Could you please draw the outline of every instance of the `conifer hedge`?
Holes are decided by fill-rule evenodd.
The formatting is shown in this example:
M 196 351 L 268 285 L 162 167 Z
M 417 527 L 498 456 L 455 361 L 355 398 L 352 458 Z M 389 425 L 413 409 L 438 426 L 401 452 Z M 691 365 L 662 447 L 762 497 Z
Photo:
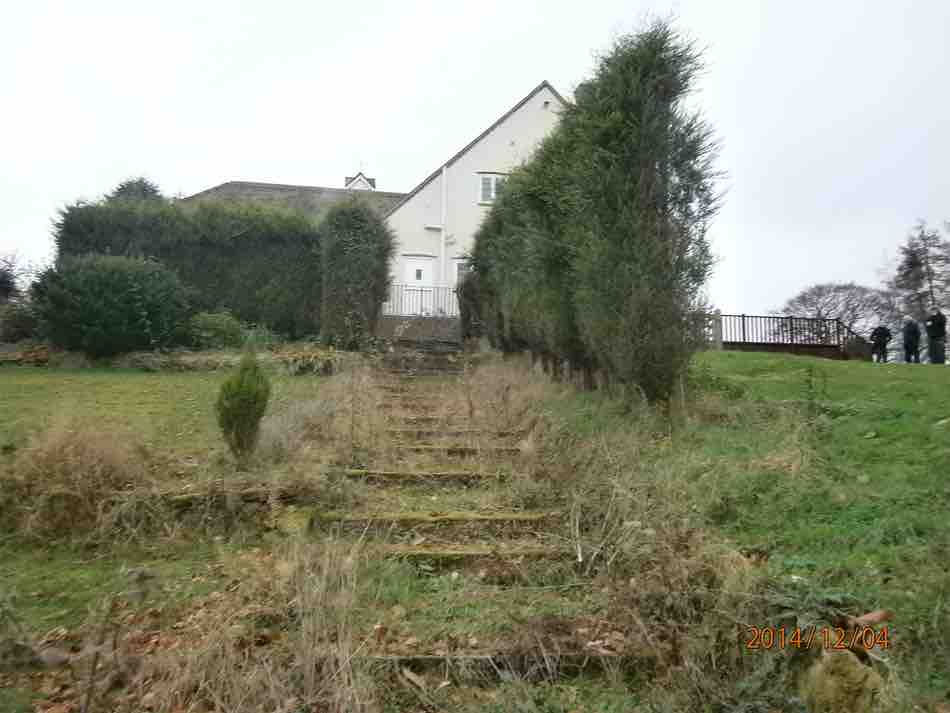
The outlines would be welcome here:
M 319 239 L 323 254 L 323 287 L 321 307 L 321 335 L 326 342 L 343 349 L 359 349 L 374 335 L 382 305 L 386 298 L 390 281 L 389 265 L 395 249 L 394 236 L 384 221 L 364 203 L 354 198 L 331 207 L 319 227 Z
M 247 203 L 205 201 L 196 203 L 172 202 L 161 199 L 108 199 L 98 202 L 79 202 L 62 210 L 55 224 L 55 241 L 60 259 L 91 254 L 152 258 L 172 269 L 189 289 L 192 306 L 199 311 L 228 311 L 244 322 L 263 324 L 291 339 L 318 333 L 322 271 L 316 226 L 303 214 Z
M 551 366 L 556 377 L 563 361 L 591 376 L 598 369 L 613 383 L 635 385 L 652 401 L 668 399 L 696 344 L 695 313 L 703 307 L 702 289 L 711 271 L 712 257 L 705 235 L 707 223 L 717 210 L 715 158 L 716 146 L 711 129 L 698 113 L 684 106 L 701 66 L 700 52 L 666 23 L 659 22 L 636 34 L 621 37 L 599 63 L 594 76 L 575 91 L 576 102 L 565 109 L 559 126 L 542 144 L 534 158 L 510 177 L 504 191 L 477 234 L 472 263 L 479 282 L 479 314 L 494 345 L 506 350 L 530 349 Z

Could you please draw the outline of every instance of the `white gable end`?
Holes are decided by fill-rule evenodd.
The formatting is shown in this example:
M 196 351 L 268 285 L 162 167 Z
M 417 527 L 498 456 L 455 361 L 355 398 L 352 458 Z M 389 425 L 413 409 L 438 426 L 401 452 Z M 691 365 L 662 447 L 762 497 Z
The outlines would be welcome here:
M 391 271 L 394 283 L 402 283 L 409 277 L 419 274 L 414 270 L 407 272 L 406 265 L 429 260 L 433 287 L 455 287 L 460 264 L 473 248 L 475 233 L 491 206 L 491 202 L 505 175 L 531 158 L 540 143 L 556 126 L 564 103 L 562 98 L 545 82 L 487 131 L 434 173 L 400 203 L 387 219 L 397 238 L 397 251 Z

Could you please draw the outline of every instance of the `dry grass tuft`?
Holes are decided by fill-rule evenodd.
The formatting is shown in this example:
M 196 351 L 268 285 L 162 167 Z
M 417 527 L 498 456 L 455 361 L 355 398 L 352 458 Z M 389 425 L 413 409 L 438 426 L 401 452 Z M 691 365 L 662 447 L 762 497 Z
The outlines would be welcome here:
M 529 432 L 540 414 L 539 407 L 545 398 L 550 398 L 557 388 L 541 373 L 531 368 L 528 359 L 509 357 L 508 359 L 488 361 L 466 373 L 462 381 L 462 403 L 463 413 L 473 420 L 477 419 L 498 429 L 511 431 L 516 430 Z
M 308 450 L 326 438 L 338 407 L 332 400 L 322 398 L 318 399 L 291 402 L 279 411 L 266 415 L 262 422 L 257 456 L 266 463 L 283 463 L 306 457 Z
M 352 362 L 320 385 L 318 398 L 292 402 L 280 411 L 266 416 L 262 423 L 259 450 L 260 457 L 267 463 L 281 463 L 299 460 L 350 465 L 365 462 L 369 453 L 380 451 L 387 443 L 385 414 L 378 406 L 384 399 L 376 373 L 370 364 Z
M 13 505 L 18 528 L 28 535 L 58 538 L 77 533 L 89 533 L 109 526 L 109 510 L 117 497 L 143 485 L 149 478 L 147 455 L 128 435 L 101 431 L 66 417 L 35 437 L 18 454 L 13 464 L 9 484 L 17 496 Z
M 293 543 L 284 557 L 271 558 L 252 566 L 242 562 L 240 587 L 232 596 L 237 607 L 222 606 L 222 601 L 204 611 L 202 636 L 185 647 L 163 653 L 151 662 L 141 681 L 141 695 L 154 703 L 154 710 L 161 712 L 203 710 L 239 713 L 265 710 L 293 712 L 307 710 L 347 713 L 377 710 L 372 682 L 357 660 L 359 648 L 354 616 L 361 556 L 360 544 L 347 546 L 330 540 L 320 545 Z

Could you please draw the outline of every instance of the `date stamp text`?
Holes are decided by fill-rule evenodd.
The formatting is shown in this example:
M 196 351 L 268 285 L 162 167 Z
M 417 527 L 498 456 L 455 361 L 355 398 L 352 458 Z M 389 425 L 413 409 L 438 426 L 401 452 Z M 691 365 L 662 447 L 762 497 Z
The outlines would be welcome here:
M 887 650 L 890 645 L 887 626 L 877 631 L 868 626 L 849 629 L 826 627 L 760 627 L 750 626 L 746 628 L 745 641 L 746 650 L 803 649 L 820 646 L 826 649 L 859 649 L 870 650 L 876 648 Z

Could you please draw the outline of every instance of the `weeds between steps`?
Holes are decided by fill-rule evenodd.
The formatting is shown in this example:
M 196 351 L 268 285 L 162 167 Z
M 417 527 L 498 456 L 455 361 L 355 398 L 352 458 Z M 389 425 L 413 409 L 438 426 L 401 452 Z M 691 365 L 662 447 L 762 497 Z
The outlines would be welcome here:
M 800 405 L 776 406 L 700 393 L 691 401 L 688 426 L 672 439 L 660 416 L 645 408 L 629 414 L 598 394 L 578 395 L 566 387 L 551 386 L 519 364 L 489 364 L 466 375 L 465 391 L 446 389 L 436 411 L 445 424 L 459 418 L 475 429 L 500 423 L 516 433 L 520 454 L 511 465 L 511 483 L 491 486 L 523 506 L 565 506 L 572 515 L 551 531 L 572 553 L 570 576 L 603 592 L 605 617 L 637 636 L 636 641 L 653 663 L 637 677 L 616 670 L 610 690 L 622 687 L 648 710 L 687 710 L 712 701 L 727 710 L 789 705 L 798 673 L 812 662 L 808 655 L 743 655 L 741 633 L 746 624 L 829 622 L 839 613 L 860 613 L 861 601 L 812 584 L 799 586 L 771 571 L 767 552 L 737 551 L 713 527 L 748 505 L 737 498 L 723 505 L 722 494 L 735 493 L 756 462 L 792 476 L 809 471 L 814 459 L 786 460 L 787 451 L 808 452 L 810 443 L 802 441 Z M 260 574 L 246 560 L 236 569 L 235 588 L 194 607 L 174 635 L 196 644 L 190 660 L 159 646 L 147 656 L 158 667 L 134 689 L 120 689 L 119 694 L 173 698 L 201 702 L 220 710 L 252 710 L 252 705 L 276 706 L 279 695 L 296 704 L 309 697 L 331 707 L 338 698 L 356 711 L 391 705 L 397 689 L 417 706 L 421 700 L 444 706 L 454 686 L 421 688 L 397 668 L 395 680 L 351 657 L 355 672 L 335 674 L 339 666 L 311 665 L 315 677 L 309 688 L 298 679 L 306 664 L 294 654 L 296 642 L 350 640 L 341 651 L 353 653 L 373 630 L 365 621 L 347 620 L 344 634 L 339 625 L 308 637 L 294 606 L 293 555 L 264 552 Z M 289 475 L 330 460 L 352 461 L 390 423 L 369 407 L 368 392 L 379 377 L 369 372 L 363 381 L 345 374 L 320 386 L 319 401 L 340 401 L 345 407 L 301 407 L 299 444 L 277 460 Z M 345 558 L 319 565 L 312 550 L 301 567 L 317 573 L 339 568 L 326 588 L 326 597 L 343 605 L 354 600 L 342 590 L 351 583 L 357 599 L 364 601 L 368 575 L 346 573 Z M 716 428 L 717 438 L 740 432 L 750 447 L 745 461 L 726 459 L 704 440 L 707 428 Z M 527 638 L 539 655 L 542 677 L 556 682 L 565 671 L 558 652 L 547 639 Z M 540 689 L 524 681 L 524 706 L 526 711 Z M 498 467 L 490 458 L 473 458 L 473 469 Z M 373 489 L 357 492 L 360 502 L 372 502 Z M 446 583 L 445 576 L 421 571 L 422 576 Z M 891 692 L 899 679 L 893 671 L 887 673 Z M 169 687 L 173 679 L 192 683 L 179 689 Z M 528 618 L 522 623 L 529 633 L 538 622 Z M 520 630 L 515 626 L 504 633 L 513 641 Z M 211 678 L 227 682 L 228 688 L 208 682 Z M 486 620 L 476 609 L 472 620 Z M 757 440 L 755 429 L 768 430 Z

